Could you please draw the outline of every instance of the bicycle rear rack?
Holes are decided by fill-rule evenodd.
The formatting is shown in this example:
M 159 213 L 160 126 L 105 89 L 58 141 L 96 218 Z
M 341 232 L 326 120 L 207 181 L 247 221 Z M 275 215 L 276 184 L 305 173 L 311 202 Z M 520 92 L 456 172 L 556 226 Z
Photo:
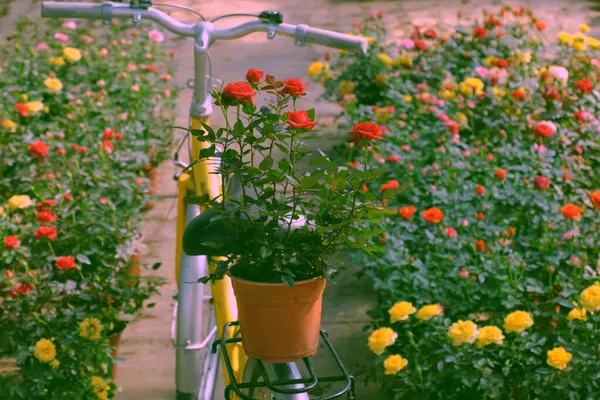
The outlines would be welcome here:
M 343 389 L 332 394 L 313 400 L 327 400 L 339 398 L 346 394 L 346 399 L 353 400 L 356 398 L 354 377 L 348 373 L 342 363 L 340 358 L 328 338 L 328 333 L 324 330 L 319 331 L 321 338 L 325 344 L 340 371 L 340 375 L 320 377 L 316 376 L 308 357 L 302 359 L 309 375 L 309 378 L 275 381 L 271 381 L 268 377 L 264 364 L 258 359 L 257 362 L 262 371 L 263 382 L 237 382 L 227 350 L 227 344 L 243 342 L 241 336 L 227 338 L 227 333 L 230 327 L 239 326 L 239 322 L 236 321 L 225 324 L 223 331 L 222 338 L 214 342 L 212 346 L 213 354 L 220 348 L 231 383 L 225 389 L 225 399 L 230 400 L 233 391 L 241 400 L 257 400 L 242 393 L 243 389 L 267 387 L 273 392 L 286 395 L 290 395 L 303 393 L 307 393 L 314 388 L 320 383 L 333 382 L 341 382 L 346 384 Z M 297 389 L 285 388 L 294 385 L 303 385 L 303 387 Z

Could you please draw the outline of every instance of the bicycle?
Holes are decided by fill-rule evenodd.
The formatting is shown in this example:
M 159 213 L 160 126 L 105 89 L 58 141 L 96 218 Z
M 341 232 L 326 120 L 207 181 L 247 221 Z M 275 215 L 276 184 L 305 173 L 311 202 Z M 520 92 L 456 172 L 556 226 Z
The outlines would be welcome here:
M 213 399 L 218 378 L 219 348 L 224 369 L 229 373 L 224 374 L 226 393 L 234 391 L 237 397 L 285 400 L 309 400 L 306 390 L 316 386 L 316 379 L 309 365 L 310 380 L 304 379 L 295 363 L 265 365 L 245 356 L 239 337 L 235 338 L 235 322 L 237 318 L 236 300 L 228 277 L 211 284 L 211 294 L 203 284 L 193 284 L 211 272 L 216 265 L 204 256 L 189 256 L 182 251 L 182 239 L 186 225 L 203 211 L 196 204 L 187 204 L 186 198 L 191 195 L 199 196 L 208 193 L 212 199 L 221 193 L 220 180 L 215 173 L 217 160 L 197 161 L 200 151 L 210 145 L 187 135 L 190 164 L 184 163 L 177 154 L 185 142 L 180 143 L 172 162 L 182 171 L 174 176 L 178 180 L 177 199 L 176 276 L 178 284 L 178 294 L 174 309 L 171 339 L 176 351 L 176 377 L 177 399 Z M 250 16 L 246 14 L 229 14 L 208 21 L 196 10 L 181 5 L 159 4 L 154 5 L 183 9 L 195 14 L 202 20 L 193 24 L 184 23 L 153 7 L 152 0 L 131 0 L 129 4 L 103 3 L 42 2 L 42 17 L 98 19 L 109 25 L 113 18 L 130 19 L 135 24 L 145 20 L 153 21 L 179 36 L 194 38 L 194 54 L 195 72 L 192 86 L 194 91 L 190 112 L 190 130 L 203 130 L 203 124 L 208 124 L 212 109 L 210 92 L 212 80 L 211 62 L 208 53 L 210 47 L 216 40 L 232 40 L 256 32 L 266 32 L 269 41 L 278 34 L 294 38 L 296 46 L 312 43 L 347 51 L 366 52 L 368 45 L 367 39 L 301 25 L 284 24 L 280 12 L 265 11 L 255 17 L 259 19 L 231 28 L 216 28 L 214 21 L 233 16 Z M 349 377 L 328 341 L 325 333 L 322 337 L 334 355 L 342 371 Z M 211 340 L 216 337 L 221 338 L 212 345 L 214 351 L 207 351 Z M 204 312 L 207 301 L 213 306 L 211 312 Z M 338 397 L 345 393 L 341 392 L 326 399 Z M 269 384 L 255 384 L 261 379 Z M 347 387 L 354 384 L 348 379 Z M 236 382 L 251 382 L 244 385 Z M 279 386 L 272 382 L 282 382 Z

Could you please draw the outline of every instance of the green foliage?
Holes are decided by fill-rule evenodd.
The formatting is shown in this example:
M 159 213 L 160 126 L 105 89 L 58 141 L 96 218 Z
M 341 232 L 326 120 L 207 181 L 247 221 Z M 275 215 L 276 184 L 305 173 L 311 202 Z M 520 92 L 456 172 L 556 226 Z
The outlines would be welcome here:
M 45 25 L 27 20 L 18 23 L 15 33 L 0 51 L 0 161 L 0 239 L 4 244 L 0 251 L 0 357 L 16 357 L 16 372 L 0 375 L 0 392 L 12 399 L 84 399 L 113 397 L 115 387 L 108 377 L 113 359 L 109 339 L 122 331 L 148 298 L 157 291 L 160 283 L 139 277 L 138 241 L 144 209 L 154 200 L 151 195 L 155 165 L 166 159 L 173 133 L 167 128 L 171 122 L 177 91 L 169 82 L 173 70 L 168 55 L 148 39 L 147 34 L 118 24 L 107 28 L 93 23 L 74 29 L 55 21 Z M 42 362 L 31 354 L 39 339 L 49 339 L 55 346 L 58 366 Z M 87 318 L 96 318 L 103 328 L 97 338 L 82 337 L 79 325 Z M 17 237 L 17 245 L 7 245 L 7 237 Z M 43 229 L 53 234 L 44 238 Z
M 386 234 L 379 238 L 385 254 L 376 258 L 358 254 L 353 261 L 364 267 L 360 274 L 371 279 L 379 295 L 379 303 L 370 313 L 374 327 L 390 326 L 390 309 L 396 302 L 409 301 L 417 307 L 440 303 L 445 315 L 422 323 L 411 318 L 391 325 L 400 337 L 376 362 L 375 375 L 381 375 L 381 364 L 390 354 L 400 354 L 409 361 L 408 366 L 384 380 L 397 399 L 495 399 L 591 399 L 598 393 L 598 316 L 589 314 L 598 304 L 584 301 L 583 290 L 598 281 L 600 250 L 598 239 L 600 148 L 597 116 L 598 40 L 582 34 L 559 34 L 559 45 L 547 45 L 542 27 L 530 11 L 505 8 L 497 15 L 487 13 L 473 26 L 459 26 L 447 34 L 416 28 L 410 40 L 387 40 L 382 20 L 374 16 L 357 26 L 355 32 L 376 39 L 366 56 L 344 53 L 329 59 L 318 77 L 324 79 L 325 97 L 344 106 L 338 122 L 343 131 L 360 121 L 378 121 L 389 133 L 369 159 L 369 167 L 385 166 L 380 179 L 369 185 L 369 191 L 385 199 L 380 186 L 391 180 L 410 183 L 410 187 L 386 203 L 392 214 L 368 226 L 384 227 Z M 503 319 L 514 309 L 531 312 L 535 325 L 521 334 L 508 333 L 503 345 L 492 345 L 479 349 L 469 344 L 453 347 L 447 333 L 452 321 L 471 319 L 481 327 L 487 325 L 503 326 Z M 546 352 L 561 345 L 574 356 L 565 370 L 559 370 L 546 364 Z M 338 146 L 337 157 L 349 163 L 363 162 L 361 152 L 346 144 Z M 588 308 L 588 321 L 566 319 L 568 311 L 583 306 Z M 445 214 L 440 222 L 428 222 L 422 213 L 433 206 Z M 568 69 L 568 79 L 563 81 L 554 65 Z M 544 120 L 556 128 L 555 132 L 542 130 Z M 547 189 L 535 177 L 551 179 Z M 406 212 L 411 205 L 417 210 L 411 217 Z M 569 208 L 581 211 L 581 216 L 567 212 Z M 585 90 L 587 79 L 595 90 Z

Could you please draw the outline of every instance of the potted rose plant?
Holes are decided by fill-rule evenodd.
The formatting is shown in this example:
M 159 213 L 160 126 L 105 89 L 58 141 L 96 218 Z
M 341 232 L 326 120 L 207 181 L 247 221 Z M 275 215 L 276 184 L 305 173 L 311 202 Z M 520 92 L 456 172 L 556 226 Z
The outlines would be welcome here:
M 263 71 L 250 70 L 246 77 L 248 82 L 231 83 L 213 94 L 225 117 L 226 127 L 215 130 L 206 124 L 203 131 L 192 131 L 194 137 L 212 144 L 200 152 L 200 160 L 219 156 L 221 161 L 218 169 L 225 194 L 214 199 L 206 195 L 196 199 L 201 206 L 209 206 L 210 210 L 197 217 L 186 230 L 183 247 L 187 254 L 226 257 L 211 276 L 203 281 L 231 276 L 238 303 L 239 316 L 245 351 L 252 357 L 272 362 L 287 362 L 315 354 L 318 346 L 322 295 L 327 277 L 332 275 L 341 261 L 336 255 L 343 245 L 372 253 L 373 232 L 362 229 L 364 221 L 380 212 L 368 194 L 358 201 L 367 183 L 376 178 L 377 173 L 362 167 L 353 169 L 336 165 L 320 151 L 307 146 L 308 139 L 314 138 L 315 110 L 300 110 L 298 101 L 307 86 L 298 79 L 277 80 L 269 75 L 262 84 Z M 365 166 L 374 141 L 382 140 L 382 131 L 377 124 L 366 122 L 356 124 L 350 139 L 363 149 Z M 269 95 L 270 101 L 261 107 L 255 106 L 255 97 L 259 92 Z

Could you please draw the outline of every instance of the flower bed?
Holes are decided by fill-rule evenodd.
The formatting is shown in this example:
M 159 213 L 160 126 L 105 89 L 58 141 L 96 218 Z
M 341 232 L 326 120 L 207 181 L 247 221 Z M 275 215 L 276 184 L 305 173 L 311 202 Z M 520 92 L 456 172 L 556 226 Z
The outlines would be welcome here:
M 164 39 L 160 32 L 134 30 L 127 26 L 102 27 L 94 24 L 79 27 L 73 22 L 45 25 L 22 20 L 7 44 L 0 51 L 0 238 L 2 245 L 0 252 L 0 357 L 16 357 L 16 369 L 0 375 L 0 397 L 14 399 L 65 399 L 112 398 L 116 391 L 110 377 L 113 349 L 109 341 L 120 333 L 161 283 L 140 278 L 137 239 L 140 233 L 143 211 L 152 201 L 149 191 L 156 166 L 165 159 L 171 145 L 171 133 L 167 128 L 172 118 L 177 91 L 170 84 L 172 71 L 171 58 L 158 44 Z
M 370 312 L 373 322 L 369 345 L 375 354 L 376 374 L 384 376 L 385 385 L 396 399 L 533 399 L 593 399 L 600 390 L 599 371 L 600 302 L 600 267 L 598 238 L 600 199 L 600 134 L 598 119 L 599 41 L 585 34 L 590 28 L 582 24 L 580 33 L 558 33 L 557 41 L 545 36 L 547 25 L 525 9 L 503 8 L 496 14 L 485 13 L 474 26 L 458 25 L 455 31 L 441 34 L 432 28 L 416 28 L 409 39 L 388 40 L 381 14 L 354 25 L 353 34 L 366 36 L 372 44 L 368 55 L 327 54 L 324 61 L 311 65 L 308 73 L 324 82 L 326 97 L 343 105 L 340 125 L 342 132 L 357 122 L 377 120 L 385 137 L 371 163 L 384 171 L 382 181 L 363 190 L 380 195 L 388 216 L 376 225 L 388 232 L 372 241 L 377 257 L 357 256 L 363 275 L 371 278 L 380 297 L 377 307 Z M 353 168 L 363 168 L 360 148 L 345 143 L 337 152 Z

